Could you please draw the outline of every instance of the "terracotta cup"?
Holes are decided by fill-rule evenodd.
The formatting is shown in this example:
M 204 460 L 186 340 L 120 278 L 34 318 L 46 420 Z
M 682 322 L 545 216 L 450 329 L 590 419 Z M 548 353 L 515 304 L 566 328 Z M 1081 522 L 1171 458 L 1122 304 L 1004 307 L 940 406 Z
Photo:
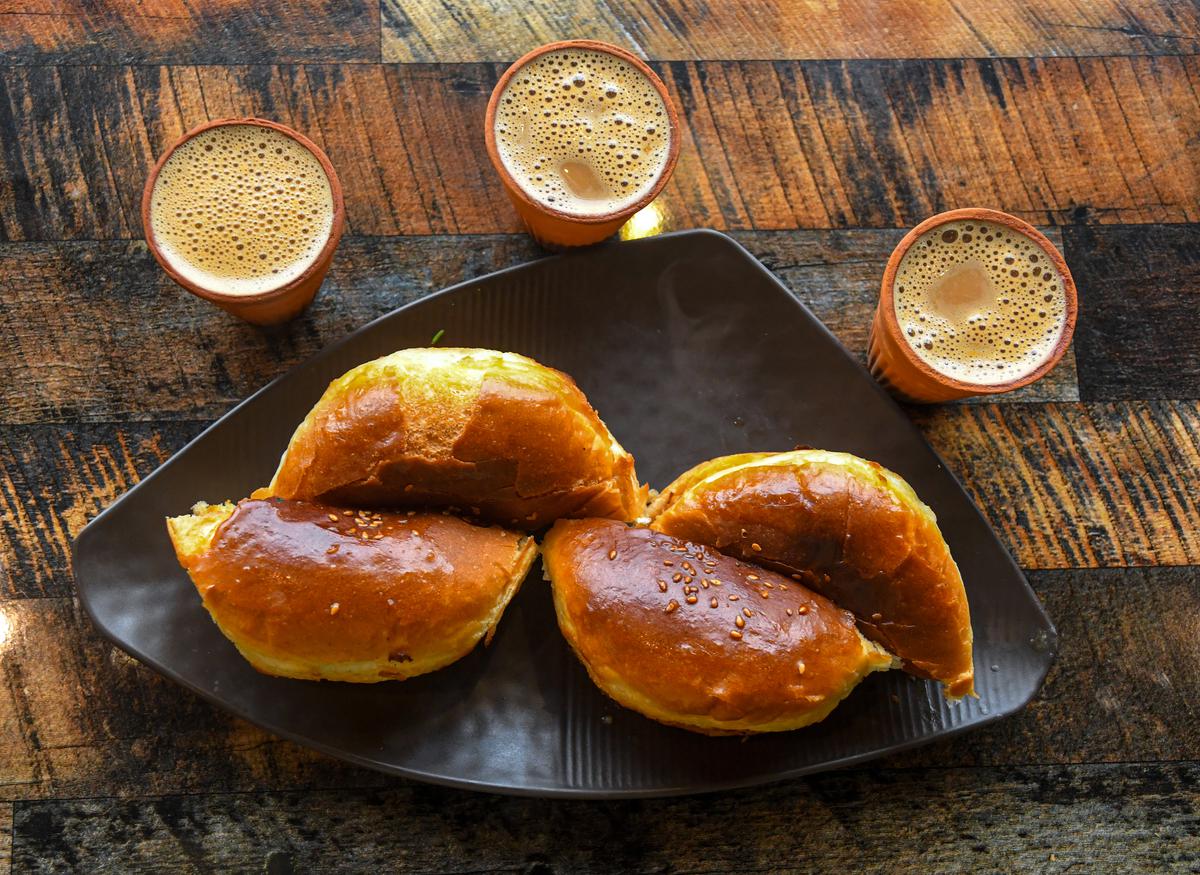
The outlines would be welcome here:
M 619 47 L 593 40 L 567 40 L 541 46 L 524 55 L 505 71 L 490 96 L 485 119 L 485 135 L 488 154 L 512 201 L 531 234 L 542 244 L 555 248 L 583 246 L 599 242 L 611 236 L 632 216 L 654 200 L 670 178 L 678 158 L 679 146 L 679 128 L 678 113 L 663 83 L 650 67 L 634 55 Z M 670 134 L 667 160 L 658 179 L 650 190 L 636 202 L 621 210 L 595 216 L 581 216 L 558 210 L 536 200 L 517 184 L 501 160 L 497 147 L 494 126 L 498 101 L 512 78 L 522 67 L 543 54 L 564 49 L 582 49 L 606 53 L 622 59 L 635 67 L 650 81 L 661 97 L 667 112 Z
M 1031 384 L 1049 372 L 1059 361 L 1070 344 L 1077 317 L 1077 293 L 1071 274 L 1060 252 L 1045 236 L 1023 220 L 1000 211 L 978 208 L 964 208 L 941 213 L 924 221 L 909 232 L 896 247 L 889 258 L 882 281 L 881 292 L 870 335 L 868 361 L 871 372 L 880 382 L 901 399 L 921 403 L 941 402 L 976 395 L 1004 393 Z M 1004 226 L 1029 238 L 1043 250 L 1061 277 L 1066 303 L 1066 316 L 1061 334 L 1049 357 L 1037 368 L 1012 381 L 993 385 L 971 384 L 942 374 L 920 359 L 903 336 L 896 316 L 893 292 L 895 277 L 901 261 L 912 245 L 928 232 L 948 221 L 979 220 Z
M 246 321 L 261 325 L 277 324 L 296 316 L 310 304 L 329 269 L 344 226 L 343 190 L 335 170 L 322 149 L 300 133 L 278 123 L 258 118 L 232 118 L 211 121 L 192 129 L 177 141 L 161 156 L 148 176 L 142 195 L 141 214 L 148 247 L 160 265 L 174 281 L 190 292 L 221 307 L 228 312 Z M 151 197 L 160 171 L 177 148 L 202 132 L 224 125 L 257 126 L 271 129 L 294 140 L 314 155 L 320 163 L 329 181 L 333 203 L 333 219 L 329 235 L 318 256 L 304 272 L 280 287 L 256 293 L 236 294 L 212 290 L 199 285 L 176 271 L 163 254 L 155 237 L 150 218 Z

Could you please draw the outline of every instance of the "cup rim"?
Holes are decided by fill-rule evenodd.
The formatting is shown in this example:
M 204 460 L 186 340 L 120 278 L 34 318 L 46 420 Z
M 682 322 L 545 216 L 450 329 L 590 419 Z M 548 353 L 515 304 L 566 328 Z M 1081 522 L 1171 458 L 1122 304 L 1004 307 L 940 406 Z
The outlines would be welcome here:
M 882 279 L 878 310 L 886 329 L 896 340 L 895 346 L 908 364 L 927 379 L 970 395 L 999 394 L 1029 385 L 1044 376 L 1059 363 L 1070 344 L 1077 321 L 1078 307 L 1077 289 L 1065 260 L 1056 246 L 1032 225 L 1013 215 L 995 209 L 971 207 L 955 209 L 939 213 L 924 220 L 905 235 L 891 253 Z M 1034 370 L 1007 382 L 996 384 L 977 384 L 953 378 L 935 369 L 918 356 L 904 336 L 895 313 L 894 283 L 900 262 L 915 242 L 930 231 L 948 222 L 972 219 L 1002 225 L 1029 238 L 1043 250 L 1061 277 L 1065 301 L 1065 316 L 1059 337 L 1049 356 Z
M 493 165 L 509 190 L 530 208 L 565 221 L 587 225 L 599 225 L 632 215 L 645 207 L 657 197 L 670 179 L 680 153 L 680 129 L 678 111 L 663 82 L 643 60 L 624 48 L 597 40 L 576 39 L 557 41 L 540 46 L 528 52 L 507 68 L 492 91 L 485 115 L 485 134 L 487 153 Z M 656 181 L 647 193 L 629 206 L 602 214 L 584 216 L 557 209 L 532 198 L 508 171 L 499 155 L 494 129 L 496 109 L 500 98 L 514 75 L 528 63 L 544 54 L 565 49 L 583 49 L 610 54 L 631 64 L 649 80 L 659 94 L 666 108 L 670 132 L 670 139 L 667 158 Z
M 189 130 L 173 143 L 158 159 L 147 178 L 142 194 L 141 215 L 147 246 L 163 270 L 178 284 L 190 292 L 211 302 L 247 305 L 269 302 L 286 296 L 308 282 L 314 274 L 324 269 L 339 241 L 344 227 L 344 202 L 342 186 L 335 170 L 327 155 L 319 146 L 299 132 L 280 123 L 256 117 L 230 118 L 211 120 Z M 305 270 L 284 285 L 258 292 L 248 293 L 228 293 L 207 288 L 180 274 L 163 254 L 155 235 L 150 218 L 152 194 L 160 171 L 178 148 L 198 135 L 214 128 L 223 126 L 254 126 L 267 128 L 289 137 L 311 153 L 319 162 L 329 181 L 333 203 L 333 215 L 329 235 L 321 250 Z

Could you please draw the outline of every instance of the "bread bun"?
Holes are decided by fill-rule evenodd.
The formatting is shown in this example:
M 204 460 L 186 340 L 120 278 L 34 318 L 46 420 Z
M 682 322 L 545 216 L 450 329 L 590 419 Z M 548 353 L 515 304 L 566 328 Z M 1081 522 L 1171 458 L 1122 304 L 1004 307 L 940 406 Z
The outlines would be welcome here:
M 644 512 L 645 488 L 638 485 L 632 457 L 621 448 L 570 377 L 514 353 L 472 349 L 407 349 L 361 365 L 333 382 L 294 434 L 269 488 L 270 495 L 352 506 L 391 507 L 455 507 L 503 524 L 531 531 L 543 528 L 559 516 L 592 516 L 631 520 Z
M 367 682 L 408 678 L 438 669 L 466 655 L 485 634 L 489 638 L 537 554 L 533 538 L 496 527 L 478 527 L 443 513 L 393 513 L 355 512 L 299 501 L 246 499 L 239 504 L 196 505 L 193 514 L 168 519 L 168 529 L 181 564 L 187 569 L 214 621 L 250 663 L 262 673 L 293 678 Z
M 711 544 L 723 552 L 769 566 L 801 580 L 856 616 L 865 635 L 902 659 L 906 671 L 942 682 L 950 698 L 973 694 L 972 632 L 967 599 L 961 576 L 931 511 L 901 477 L 877 464 L 845 453 L 799 450 L 785 453 L 742 454 L 704 462 L 684 474 L 662 492 L 650 508 L 654 531 Z
M 654 720 L 706 734 L 742 734 L 795 729 L 823 719 L 867 673 L 892 666 L 892 657 L 860 635 L 851 614 L 784 576 L 724 556 L 714 549 L 612 520 L 559 520 L 548 533 L 543 544 L 543 564 L 551 581 L 559 626 L 596 684 L 617 702 Z

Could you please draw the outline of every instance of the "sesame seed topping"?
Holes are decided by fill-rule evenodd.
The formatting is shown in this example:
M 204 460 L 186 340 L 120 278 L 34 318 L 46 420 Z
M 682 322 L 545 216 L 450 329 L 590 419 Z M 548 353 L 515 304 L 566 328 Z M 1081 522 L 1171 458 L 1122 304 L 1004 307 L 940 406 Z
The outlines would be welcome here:
M 617 557 L 617 552 L 615 548 L 609 551 L 607 555 L 609 560 L 613 560 Z
M 663 565 L 666 566 L 673 566 L 674 564 L 673 560 L 668 559 L 664 559 L 663 561 Z
M 740 629 L 745 627 L 745 619 L 739 614 L 735 619 L 735 623 L 736 627 Z
M 786 611 L 787 616 L 792 616 L 793 614 L 793 610 L 789 607 Z
M 354 511 L 350 510 L 347 510 L 343 512 L 343 516 L 354 516 Z
M 667 592 L 668 588 L 666 581 L 658 580 L 657 582 L 660 592 Z
M 748 608 L 743 608 L 742 613 L 747 619 L 753 617 L 753 612 Z
M 695 570 L 689 561 L 684 561 L 681 566 L 685 570 L 690 573 L 695 574 Z
M 389 606 L 393 606 L 395 604 L 395 600 L 391 598 L 387 598 L 387 603 Z
M 798 613 L 802 615 L 807 614 L 809 610 L 808 606 L 802 604 L 797 610 Z
M 765 599 L 769 599 L 769 595 L 767 591 L 764 590 L 759 593 L 761 597 Z
M 728 600 L 731 601 L 736 601 L 740 600 L 740 598 L 737 594 L 733 594 L 729 596 L 728 595 Z
M 679 604 L 676 600 L 672 599 L 668 603 L 665 609 L 665 613 L 671 613 L 675 611 L 680 607 Z
M 794 580 L 799 581 L 803 580 L 800 574 L 792 574 L 791 576 Z
M 701 586 L 706 589 L 709 588 L 710 584 L 708 579 L 702 579 L 701 582 Z
M 759 544 L 755 542 L 750 544 L 751 548 L 754 552 L 761 552 L 762 548 Z
M 329 514 L 328 516 L 331 522 L 337 522 L 339 518 L 336 514 Z
M 677 583 L 681 581 L 683 576 L 680 572 L 676 572 L 676 573 L 672 575 L 672 581 Z
M 326 551 L 327 554 L 333 554 L 339 551 L 339 545 L 335 544 L 329 547 Z
M 787 591 L 788 588 L 786 584 L 780 583 L 778 586 L 781 591 Z
M 748 577 L 749 580 L 759 580 L 759 576 L 755 574 L 749 574 Z
M 762 585 L 768 589 L 774 589 L 774 588 L 773 584 L 768 581 L 762 581 Z
M 710 608 L 717 608 L 719 603 L 717 598 L 713 597 L 710 601 Z
M 730 632 L 730 638 L 737 640 L 741 640 L 743 636 L 741 631 L 735 629 Z
M 806 670 L 806 664 L 802 661 L 797 661 L 797 667 L 799 674 L 804 674 Z
M 414 489 L 414 485 L 412 484 L 407 484 L 404 488 L 404 492 L 410 492 Z
M 696 604 L 698 600 L 695 595 L 688 595 L 686 598 L 686 602 L 689 604 Z
M 330 615 L 335 615 L 339 612 L 340 608 L 340 604 L 337 602 L 332 602 L 329 608 Z
M 871 615 L 871 619 L 875 621 L 878 621 L 882 619 L 882 615 L 879 613 L 874 613 Z

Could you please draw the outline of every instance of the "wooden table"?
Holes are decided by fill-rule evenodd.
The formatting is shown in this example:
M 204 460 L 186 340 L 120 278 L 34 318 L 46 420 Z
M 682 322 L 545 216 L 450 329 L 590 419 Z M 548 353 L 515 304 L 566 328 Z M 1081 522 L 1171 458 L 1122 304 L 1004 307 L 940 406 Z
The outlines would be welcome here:
M 775 871 L 838 868 L 887 871 L 1200 871 L 1200 484 L 1200 11 L 1195 4 L 1136 0 L 938 0 L 549 2 L 459 4 L 434 0 L 108 0 L 0 0 L 0 721 L 0 871 L 169 871 Z M 940 209 L 994 206 L 1038 223 L 1062 248 L 1079 284 L 1082 313 L 1073 350 L 1051 379 L 1002 400 L 914 409 L 910 412 L 1010 547 L 1060 630 L 1062 652 L 1041 693 L 1024 713 L 975 733 L 859 768 L 732 794 L 609 804 L 504 798 L 428 787 L 355 768 L 275 738 L 206 704 L 100 641 L 73 596 L 68 544 L 89 519 L 245 395 L 365 321 L 440 287 L 542 254 L 522 232 L 483 152 L 482 117 L 488 94 L 506 63 L 536 44 L 568 36 L 593 36 L 639 49 L 667 81 L 686 122 L 679 168 L 661 200 L 669 226 L 725 229 L 769 267 L 855 351 L 862 351 L 883 264 L 904 229 Z M 147 255 L 137 210 L 143 181 L 156 156 L 181 133 L 207 119 L 254 113 L 298 127 L 326 149 L 345 183 L 348 228 L 324 291 L 307 315 L 278 330 L 258 331 L 179 291 Z

